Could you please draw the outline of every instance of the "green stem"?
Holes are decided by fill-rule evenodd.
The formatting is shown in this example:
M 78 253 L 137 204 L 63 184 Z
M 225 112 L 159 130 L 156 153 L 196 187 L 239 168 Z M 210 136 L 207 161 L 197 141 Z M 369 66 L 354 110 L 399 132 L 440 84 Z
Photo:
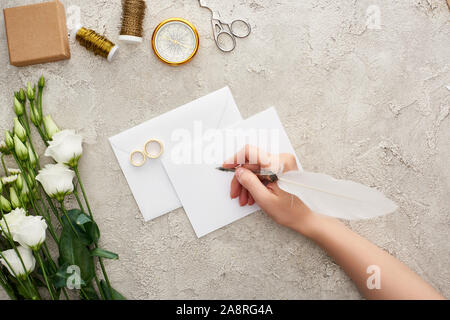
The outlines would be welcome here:
M 48 138 L 45 133 L 40 127 L 35 125 L 36 129 L 37 127 L 38 132 L 41 137 L 41 138 L 46 146 L 50 145 L 49 144 L 48 142 Z
M 74 166 L 73 168 L 74 170 L 79 184 L 85 201 L 89 214 L 92 220 L 94 221 L 93 215 L 87 197 L 83 184 L 81 180 L 80 174 L 78 168 L 78 166 Z
M 52 210 L 55 216 L 58 220 L 62 226 L 62 222 L 57 210 L 50 198 L 45 192 L 45 189 L 44 192 L 46 199 Z M 26 172 L 21 164 L 18 159 L 14 152 L 13 151 L 13 155 L 21 170 L 24 174 Z M 34 172 L 34 171 L 33 167 L 32 169 L 29 163 L 27 163 L 26 166 L 28 170 L 28 172 Z M 34 195 L 30 192 L 30 198 L 33 198 L 34 200 Z M 40 166 L 39 161 L 37 161 L 37 165 L 40 170 Z M 49 222 L 51 225 L 51 220 L 49 216 Z M 39 215 L 42 215 L 45 219 L 45 216 L 41 214 Z M 40 185 L 41 184 L 38 184 L 38 189 Z
M 93 216 L 87 196 L 84 188 L 78 168 L 77 164 L 76 166 L 73 167 L 74 170 L 84 198 L 90 216 L 93 222 L 94 221 L 95 221 Z M 98 257 L 102 272 L 106 282 L 112 298 L 113 300 L 113 294 L 112 287 L 110 283 L 109 278 L 108 276 L 101 257 Z M 97 249 L 97 243 L 94 243 L 94 244 Z
M 66 209 L 64 205 L 64 200 L 60 201 L 61 210 L 62 210 L 74 234 L 79 238 L 79 236 L 77 232 L 72 223 L 72 222 L 69 217 Z
M 70 300 L 70 299 L 65 288 L 62 288 L 62 291 L 66 299 L 66 300 Z
M 86 300 L 90 300 L 88 296 L 82 288 L 80 288 L 80 291 L 84 296 Z
M 84 209 L 80 198 L 77 190 L 77 186 L 76 185 L 73 192 L 74 194 L 76 199 L 81 211 L 84 212 Z
M 103 300 L 106 300 L 106 298 L 103 292 L 103 290 L 100 283 L 98 276 L 95 273 L 95 281 L 101 296 Z
M 43 107 L 42 99 L 43 93 L 43 87 L 41 91 L 41 89 L 38 90 L 38 99 L 37 103 L 38 107 L 38 111 L 40 115 L 41 119 L 43 116 L 43 111 L 42 113 Z M 41 138 L 47 147 L 49 145 L 48 140 L 49 140 L 44 130 L 43 132 L 41 128 L 39 125 L 35 125 L 41 137 Z
M 46 198 L 47 202 L 51 208 L 54 214 L 58 221 L 61 225 L 62 226 L 63 224 L 60 216 L 57 209 L 53 203 L 51 198 L 49 197 L 45 191 L 44 189 L 43 192 Z
M 8 283 L 8 281 L 1 271 L 0 272 L 1 276 L 0 277 L 0 284 L 8 295 L 12 300 L 17 300 L 17 298 L 15 294 L 14 295 L 14 291 Z
M 56 264 L 54 262 L 47 245 L 45 241 L 43 244 L 43 251 L 45 255 L 46 256 L 48 261 L 50 262 L 53 272 L 56 272 L 57 270 Z
M 30 144 L 31 150 L 33 153 L 36 159 L 38 159 L 38 157 L 34 147 L 31 135 L 31 131 L 27 114 L 26 109 L 24 106 L 24 113 L 20 118 L 20 119 L 23 124 L 25 128 L 26 134 Z M 37 165 L 39 168 L 39 163 L 37 160 Z
M 111 284 L 110 283 L 103 261 L 101 257 L 98 257 L 99 262 L 102 270 L 103 275 L 107 284 L 108 288 L 110 292 L 111 299 L 114 300 L 114 298 Z M 95 247 L 98 248 L 97 244 L 95 242 Z
M 53 239 L 58 243 L 59 243 L 59 241 L 58 236 L 57 236 L 52 223 L 49 214 L 45 215 L 42 211 L 46 212 L 41 207 L 36 204 L 38 203 L 34 201 L 37 199 L 35 199 L 33 194 L 31 190 L 29 196 L 30 202 L 36 214 L 42 216 L 46 221 L 49 228 L 49 231 Z M 21 205 L 25 208 L 24 204 Z M 20 199 L 22 202 L 21 198 Z
M 30 288 L 31 292 L 33 292 L 34 293 L 32 297 L 33 300 L 42 300 L 42 299 L 34 283 L 30 280 L 30 281 L 26 283 L 29 288 Z M 30 279 L 30 278 L 27 274 L 28 279 Z
M 5 176 L 8 176 L 9 175 L 4 159 L 4 154 L 1 155 L 1 160 L 3 168 L 5 172 Z
M 38 102 L 39 109 L 39 112 L 42 119 L 43 113 L 43 105 L 42 101 L 43 91 L 44 88 L 40 89 L 38 91 L 39 104 Z
M 48 280 L 47 273 L 45 269 L 45 267 L 39 252 L 37 249 L 36 251 L 34 251 L 36 257 L 39 263 L 40 264 L 44 279 L 48 289 L 50 296 L 52 300 L 55 300 L 54 293 L 53 295 L 53 290 Z
M 48 247 L 45 241 L 43 244 L 43 250 L 44 254 L 49 262 L 50 262 L 52 269 L 53 273 L 57 271 L 57 267 L 51 255 Z M 66 299 L 66 300 L 70 300 L 67 293 L 66 289 L 63 286 L 62 291 L 63 293 Z
M 24 109 L 24 113 L 22 117 L 25 119 L 25 126 L 28 132 L 28 135 L 31 131 L 30 130 L 29 120 L 28 122 L 28 117 L 26 109 L 26 100 L 25 100 L 23 105 Z

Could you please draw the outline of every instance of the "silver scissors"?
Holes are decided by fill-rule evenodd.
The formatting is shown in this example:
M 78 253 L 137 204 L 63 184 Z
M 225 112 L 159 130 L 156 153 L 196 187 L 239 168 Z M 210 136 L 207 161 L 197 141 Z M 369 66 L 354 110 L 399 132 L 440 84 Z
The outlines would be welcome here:
M 210 10 L 212 14 L 212 19 L 211 19 L 214 37 L 216 44 L 221 51 L 226 52 L 230 52 L 234 50 L 236 46 L 236 38 L 244 38 L 249 36 L 251 32 L 251 28 L 250 24 L 243 20 L 239 19 L 234 20 L 230 23 L 227 23 L 222 20 L 218 11 L 215 11 L 208 7 L 203 4 L 201 0 L 199 0 L 200 7 L 205 8 Z M 240 33 L 235 31 L 234 28 L 238 25 L 242 25 L 247 30 Z M 231 45 L 227 47 L 224 43 L 228 41 L 225 39 L 231 40 Z

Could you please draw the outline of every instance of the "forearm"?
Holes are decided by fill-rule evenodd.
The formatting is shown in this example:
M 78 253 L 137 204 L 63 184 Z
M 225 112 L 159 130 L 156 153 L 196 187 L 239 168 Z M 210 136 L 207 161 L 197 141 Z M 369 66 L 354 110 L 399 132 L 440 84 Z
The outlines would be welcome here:
M 320 246 L 339 264 L 355 283 L 363 295 L 369 299 L 442 299 L 442 296 L 416 274 L 398 260 L 386 252 L 352 231 L 336 219 L 326 217 L 314 214 L 311 219 L 314 220 L 311 224 L 313 226 L 306 235 L 314 241 Z M 372 273 L 368 273 L 368 266 L 374 266 L 374 270 L 379 270 L 380 288 L 374 288 L 370 289 L 367 282 Z

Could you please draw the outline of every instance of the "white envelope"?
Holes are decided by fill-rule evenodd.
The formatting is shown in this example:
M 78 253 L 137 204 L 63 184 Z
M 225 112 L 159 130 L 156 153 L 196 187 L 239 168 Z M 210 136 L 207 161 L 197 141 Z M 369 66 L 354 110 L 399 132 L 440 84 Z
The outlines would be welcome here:
M 214 163 L 192 164 L 181 164 L 174 162 L 172 158 L 167 157 L 162 160 L 167 172 L 188 216 L 197 236 L 201 237 L 250 214 L 260 209 L 257 205 L 240 207 L 237 199 L 230 199 L 230 184 L 233 177 L 233 173 L 219 171 L 215 168 L 219 166 L 247 143 L 255 144 L 251 141 L 243 140 L 234 144 L 235 149 L 224 152 L 222 158 L 217 158 Z M 285 153 L 296 154 L 274 108 L 269 108 L 230 128 L 225 131 L 238 133 L 239 130 L 262 129 L 269 133 L 266 138 L 262 137 L 256 144 L 271 153 Z M 223 139 L 223 145 L 227 143 L 227 139 Z M 300 170 L 302 167 L 296 158 Z M 201 143 L 197 141 L 194 148 Z
M 171 137 L 174 130 L 183 129 L 193 132 L 195 125 L 201 124 L 205 129 L 218 128 L 224 128 L 243 120 L 233 98 L 229 88 L 226 87 L 164 114 L 114 136 L 109 139 L 113 150 L 115 154 L 145 221 L 151 220 L 182 206 L 161 162 L 170 157 L 167 151 L 171 149 Z M 165 151 L 159 159 L 148 159 L 142 167 L 133 167 L 130 162 L 130 153 L 136 149 L 143 150 L 145 142 L 152 138 L 158 139 L 163 142 Z

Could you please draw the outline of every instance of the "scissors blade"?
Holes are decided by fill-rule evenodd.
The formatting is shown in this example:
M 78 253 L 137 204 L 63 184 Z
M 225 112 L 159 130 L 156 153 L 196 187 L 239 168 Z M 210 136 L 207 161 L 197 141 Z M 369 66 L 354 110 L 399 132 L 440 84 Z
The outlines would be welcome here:
M 219 20 L 220 23 L 220 14 L 218 11 L 213 10 L 209 7 L 203 3 L 203 0 L 199 0 L 199 3 L 200 7 L 205 8 L 211 11 L 212 15 L 212 19 L 214 19 Z

